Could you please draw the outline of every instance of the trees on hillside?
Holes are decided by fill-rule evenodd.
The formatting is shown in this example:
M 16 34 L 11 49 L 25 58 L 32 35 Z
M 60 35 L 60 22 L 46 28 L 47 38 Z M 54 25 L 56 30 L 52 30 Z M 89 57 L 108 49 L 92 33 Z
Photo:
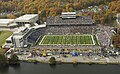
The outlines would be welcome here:
M 19 12 L 20 11 L 27 13 L 37 13 L 45 9 L 46 10 L 55 9 L 54 11 L 50 11 L 49 15 L 50 14 L 54 14 L 51 12 L 55 12 L 59 9 L 61 9 L 67 11 L 79 10 L 80 9 L 85 8 L 92 5 L 97 5 L 104 4 L 105 0 L 11 0 L 7 1 L 9 0 L 6 1 L 2 0 L 4 1 L 0 1 L 0 10 L 1 10 L 0 12 L 4 12 L 17 11 Z M 115 9 L 111 7 L 114 6 L 112 2 L 110 5 L 109 3 L 109 5 L 112 10 Z M 118 12 L 119 8 L 116 6 L 117 7 L 116 9 Z M 106 0 L 106 2 L 112 1 L 110 0 Z M 116 4 L 119 5 L 119 3 Z M 59 15 L 58 13 L 57 15 Z
M 113 13 L 119 13 L 120 11 L 120 0 L 116 0 L 111 2 L 110 2 L 108 6 L 109 6 L 109 11 Z
M 15 15 L 11 14 L 6 17 L 10 19 L 15 19 L 17 17 Z
M 9 63 L 8 62 L 7 57 L 6 58 L 4 54 L 0 54 L 0 67 L 5 66 Z
M 15 65 L 19 64 L 19 59 L 17 55 L 15 54 L 11 54 L 10 58 L 7 58 L 4 54 L 0 54 L 0 67 L 3 67 L 9 65 Z
M 113 47 L 120 48 L 120 35 L 116 35 L 112 37 L 112 44 L 115 46 Z
M 106 23 L 103 21 L 109 20 L 109 21 L 113 19 L 116 14 L 116 13 L 120 12 L 120 0 L 12 0 L 6 1 L 2 0 L 4 1 L 0 1 L 0 10 L 1 10 L 0 12 L 9 12 L 7 13 L 11 12 L 16 11 L 18 15 L 1 16 L 0 17 L 1 18 L 7 18 L 5 17 L 11 18 L 15 18 L 15 16 L 20 16 L 21 14 L 30 13 L 37 13 L 39 14 L 41 19 L 44 21 L 46 20 L 46 17 L 51 16 L 57 16 L 61 14 L 61 12 L 70 11 L 75 11 L 83 9 L 89 7 L 89 6 L 98 5 L 102 10 L 100 13 L 96 13 L 90 12 L 86 14 L 86 13 L 82 15 L 87 15 L 92 16 L 95 21 L 95 22 L 103 24 Z M 107 4 L 109 9 L 106 11 L 103 10 L 103 7 L 104 4 Z M 20 13 L 20 14 L 18 13 L 19 11 Z
M 19 64 L 19 59 L 17 55 L 15 54 L 11 54 L 10 58 L 9 59 L 9 64 L 14 65 L 15 64 Z

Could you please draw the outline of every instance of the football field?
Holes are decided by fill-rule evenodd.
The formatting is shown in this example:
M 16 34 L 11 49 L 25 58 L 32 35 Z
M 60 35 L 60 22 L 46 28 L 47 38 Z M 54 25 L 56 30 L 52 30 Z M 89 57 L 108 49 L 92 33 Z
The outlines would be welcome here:
M 39 45 L 60 45 L 58 44 L 63 45 L 70 45 L 68 44 L 72 45 L 70 44 L 84 45 L 95 45 L 96 43 L 94 38 L 93 35 L 45 35 L 40 42 Z

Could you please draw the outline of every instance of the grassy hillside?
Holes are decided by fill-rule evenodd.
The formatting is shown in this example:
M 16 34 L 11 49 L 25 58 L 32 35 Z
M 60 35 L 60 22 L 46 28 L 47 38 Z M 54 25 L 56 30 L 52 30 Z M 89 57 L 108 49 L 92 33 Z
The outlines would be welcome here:
M 10 31 L 0 31 L 0 52 L 3 52 L 3 49 L 1 47 L 5 42 L 6 39 L 14 33 Z

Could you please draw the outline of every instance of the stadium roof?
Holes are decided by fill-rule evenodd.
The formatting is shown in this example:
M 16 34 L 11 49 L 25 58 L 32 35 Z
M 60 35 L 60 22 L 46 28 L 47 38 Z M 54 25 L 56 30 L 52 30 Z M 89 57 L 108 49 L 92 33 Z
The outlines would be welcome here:
M 94 23 L 91 17 L 89 16 L 77 16 L 76 18 L 68 19 L 70 18 L 66 19 L 68 18 L 64 19 L 59 17 L 60 16 L 56 16 L 54 17 L 48 17 L 47 20 L 46 25 L 90 25 Z
M 42 24 L 40 25 L 34 26 L 29 29 L 36 28 L 34 29 L 46 27 L 46 24 Z
M 15 22 L 30 22 L 30 20 L 38 16 L 38 14 L 26 14 L 24 15 L 19 17 L 15 19 Z
M 76 18 L 76 12 L 62 12 L 61 16 L 59 17 L 64 18 Z
M 62 12 L 62 16 L 63 15 L 69 14 L 68 15 L 72 14 L 76 15 L 76 12 Z
M 15 20 L 13 19 L 0 19 L 0 25 L 7 25 L 13 22 Z

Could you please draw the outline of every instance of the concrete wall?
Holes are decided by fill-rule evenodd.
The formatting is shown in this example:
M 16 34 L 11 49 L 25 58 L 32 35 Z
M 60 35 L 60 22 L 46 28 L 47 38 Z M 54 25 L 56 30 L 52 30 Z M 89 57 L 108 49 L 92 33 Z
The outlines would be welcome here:
M 30 22 L 35 23 L 37 20 L 38 22 L 39 16 L 37 16 L 29 20 Z

